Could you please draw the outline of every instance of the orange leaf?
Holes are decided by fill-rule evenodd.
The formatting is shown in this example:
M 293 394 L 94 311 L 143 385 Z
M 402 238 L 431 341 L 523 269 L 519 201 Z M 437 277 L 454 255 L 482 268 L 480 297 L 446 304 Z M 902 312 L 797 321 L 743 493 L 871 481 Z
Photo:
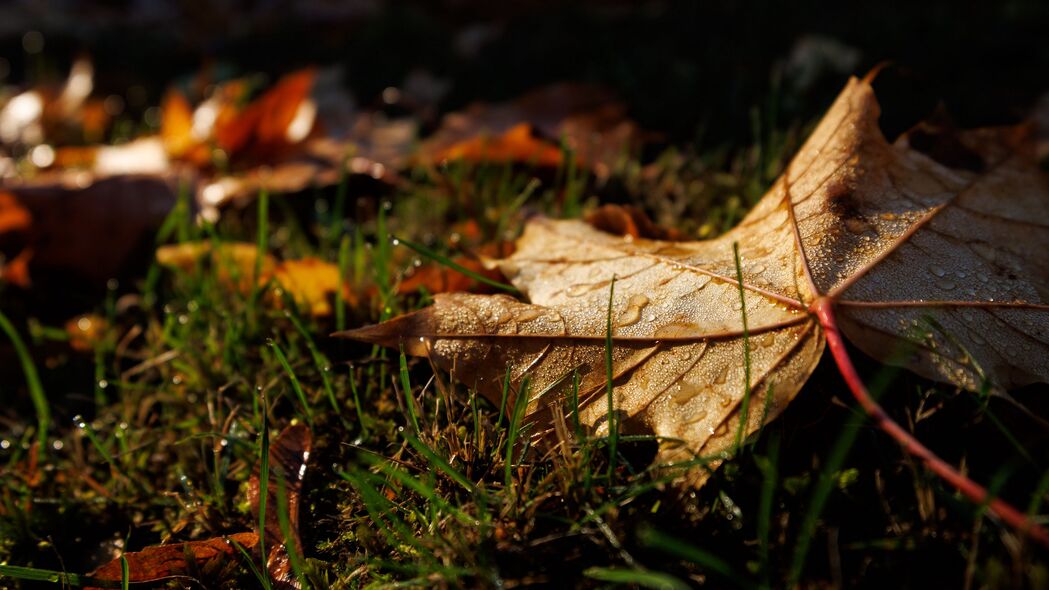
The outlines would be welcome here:
M 104 336 L 107 325 L 106 319 L 96 314 L 86 314 L 72 318 L 65 323 L 65 331 L 69 337 L 70 347 L 80 352 L 90 352 L 99 344 Z
M 217 537 L 205 540 L 148 547 L 139 552 L 125 553 L 124 558 L 128 561 L 129 571 L 129 581 L 133 583 L 155 581 L 173 577 L 188 575 L 195 567 L 199 567 L 214 559 L 235 557 L 239 552 L 234 543 L 239 544 L 249 551 L 257 545 L 259 536 L 255 533 L 244 532 L 222 537 Z M 91 572 L 88 576 L 96 580 L 121 582 L 122 578 L 121 560 L 118 558 Z
M 182 93 L 175 89 L 171 89 L 166 93 L 161 106 L 162 114 L 160 134 L 166 150 L 172 157 L 180 157 L 188 153 L 197 144 L 192 135 L 193 114 L 189 103 Z
M 487 136 L 478 136 L 453 144 L 434 153 L 433 159 L 438 162 L 459 159 L 475 162 L 487 161 L 529 164 L 544 167 L 558 167 L 562 160 L 562 151 L 555 145 L 534 136 L 532 125 L 528 123 L 519 123 L 501 134 L 493 137 Z
M 273 277 L 298 304 L 307 308 L 312 316 L 329 316 L 333 311 L 331 300 L 340 286 L 340 273 L 337 266 L 314 257 L 309 257 L 299 260 L 286 260 L 276 267 Z M 353 301 L 356 296 L 343 284 L 343 296 L 345 301 Z
M 606 204 L 587 214 L 586 221 L 596 228 L 609 233 L 620 235 L 629 235 L 634 238 L 658 239 L 671 241 L 683 239 L 684 235 L 680 231 L 673 228 L 665 228 L 656 224 L 639 208 L 628 205 L 622 205 Z
M 232 157 L 249 150 L 256 152 L 255 156 L 271 156 L 289 146 L 289 130 L 307 99 L 315 78 L 315 72 L 311 67 L 285 76 L 246 108 L 227 122 L 222 122 L 222 117 L 215 123 L 215 142 Z M 304 136 L 291 139 L 304 140 Z

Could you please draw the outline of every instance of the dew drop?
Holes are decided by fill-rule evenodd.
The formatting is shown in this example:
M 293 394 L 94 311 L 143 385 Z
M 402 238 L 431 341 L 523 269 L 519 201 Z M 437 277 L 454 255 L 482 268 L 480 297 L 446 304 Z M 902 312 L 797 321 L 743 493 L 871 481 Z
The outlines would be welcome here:
M 541 312 L 537 310 L 533 309 L 526 309 L 521 311 L 516 314 L 515 319 L 519 322 L 525 322 L 537 319 L 541 316 Z
M 721 371 L 715 378 L 713 381 L 714 383 L 719 385 L 724 384 L 727 380 L 728 371 L 728 367 L 726 365 Z
M 947 279 L 936 280 L 935 285 L 940 289 L 949 291 L 954 289 L 957 285 L 954 281 Z
M 671 397 L 673 401 L 679 405 L 685 405 L 694 398 L 697 392 L 692 386 L 683 386 L 679 384 L 671 392 Z
M 946 275 L 946 271 L 941 266 L 933 265 L 928 268 L 930 272 L 937 277 L 941 278 Z

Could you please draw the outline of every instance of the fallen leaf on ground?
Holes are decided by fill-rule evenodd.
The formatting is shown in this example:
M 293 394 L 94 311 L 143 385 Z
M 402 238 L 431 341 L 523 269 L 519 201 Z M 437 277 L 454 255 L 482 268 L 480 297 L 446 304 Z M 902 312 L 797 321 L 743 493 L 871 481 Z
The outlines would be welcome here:
M 430 262 L 415 270 L 398 284 L 398 294 L 411 294 L 423 289 L 432 294 L 460 291 L 491 292 L 492 288 L 457 270 L 439 262 Z M 487 244 L 478 248 L 472 254 L 456 256 L 450 260 L 456 264 L 479 275 L 494 281 L 502 281 L 502 273 L 486 264 L 484 260 L 508 255 L 513 249 L 513 244 L 505 242 Z
M 299 534 L 299 505 L 303 482 L 312 445 L 312 433 L 303 423 L 286 427 L 271 444 L 269 454 L 269 481 L 267 487 L 264 543 L 269 548 L 267 564 L 271 579 L 281 587 L 299 588 L 299 583 L 294 574 L 287 545 L 291 543 L 297 554 L 302 555 L 302 546 Z M 259 469 L 257 465 L 248 483 L 247 494 L 253 513 L 257 515 L 260 510 L 261 490 Z M 287 528 L 292 538 L 287 538 L 281 526 L 279 517 L 280 493 L 283 493 L 287 514 Z
M 556 168 L 562 164 L 562 149 L 550 141 L 540 139 L 534 135 L 532 126 L 527 123 L 520 123 L 497 135 L 482 134 L 434 151 L 432 155 L 433 160 L 439 162 L 460 159 L 476 162 L 489 161 L 522 163 L 535 166 Z
M 298 305 L 303 306 L 314 316 L 328 316 L 333 313 L 332 298 L 341 287 L 343 299 L 352 305 L 356 297 L 346 284 L 342 283 L 339 267 L 315 257 L 309 257 L 298 260 L 287 260 L 279 264 L 274 271 L 273 278 L 288 293 L 292 295 Z
M 928 128 L 917 128 L 890 145 L 877 126 L 879 109 L 869 82 L 852 79 L 773 188 L 737 227 L 715 240 L 672 242 L 609 235 L 579 221 L 530 221 L 513 255 L 499 262 L 500 269 L 527 298 L 527 303 L 507 296 L 437 295 L 434 307 L 342 335 L 426 356 L 499 404 L 503 377 L 508 366 L 516 393 L 525 374 L 531 376 L 527 409 L 542 436 L 563 424 L 565 393 L 579 373 L 580 420 L 599 435 L 608 429 L 605 356 L 606 318 L 611 318 L 613 396 L 621 430 L 660 436 L 659 463 L 698 459 L 712 468 L 732 452 L 739 440 L 779 414 L 806 381 L 820 358 L 834 314 L 844 331 L 860 349 L 880 360 L 897 362 L 924 376 L 974 390 L 986 381 L 999 390 L 1049 379 L 1049 272 L 1045 254 L 1049 246 L 1049 188 L 1036 164 L 1027 127 L 941 133 L 933 142 Z M 702 483 L 710 471 L 693 469 L 688 480 Z M 957 145 L 926 154 L 921 148 L 945 142 Z M 966 158 L 936 161 L 940 153 L 965 154 Z M 736 245 L 743 279 L 737 281 Z
M 31 275 L 44 271 L 67 275 L 65 279 L 84 278 L 99 284 L 120 275 L 140 259 L 147 260 L 141 247 L 151 241 L 153 235 L 177 201 L 176 179 L 156 176 L 119 176 L 88 182 L 82 187 L 76 178 L 63 176 L 25 183 L 11 182 L 6 190 L 17 202 L 17 206 L 29 212 L 32 222 L 26 230 L 25 246 L 33 252 L 27 268 Z
M 662 227 L 654 223 L 640 208 L 629 205 L 620 205 L 606 204 L 588 213 L 585 218 L 586 222 L 595 228 L 606 232 L 622 236 L 628 235 L 634 238 L 643 238 L 675 241 L 684 239 L 684 235 L 676 229 Z
M 160 246 L 155 256 L 159 264 L 189 273 L 196 272 L 198 264 L 205 261 L 216 271 L 220 281 L 229 288 L 244 294 L 249 292 L 254 286 L 265 287 L 273 282 L 316 318 L 333 314 L 332 299 L 341 286 L 343 299 L 354 306 L 358 297 L 346 284 L 342 284 L 338 267 L 316 257 L 279 261 L 268 253 L 263 256 L 257 281 L 255 277 L 255 266 L 258 259 L 258 249 L 256 245 L 242 242 L 225 242 L 216 247 L 208 240 Z M 276 308 L 282 304 L 280 293 L 270 291 L 268 298 Z
M 186 576 L 216 559 L 239 558 L 240 552 L 233 543 L 240 545 L 250 553 L 258 543 L 258 535 L 254 533 L 238 533 L 224 537 L 218 537 L 205 540 L 148 547 L 138 552 L 125 553 L 123 557 L 127 560 L 129 573 L 128 581 L 132 583 L 160 581 L 171 578 Z M 117 558 L 87 575 L 94 580 L 119 583 L 123 580 L 121 559 Z M 98 590 L 88 586 L 86 590 Z
M 588 167 L 599 177 L 607 176 L 618 159 L 651 139 L 650 134 L 643 133 L 626 115 L 626 107 L 607 90 L 593 85 L 562 83 L 538 89 L 510 102 L 493 104 L 475 103 L 463 110 L 445 115 L 439 129 L 422 143 L 421 159 L 436 162 L 458 158 L 474 161 L 489 161 L 556 166 L 561 164 L 561 144 L 563 140 L 575 153 L 579 162 Z

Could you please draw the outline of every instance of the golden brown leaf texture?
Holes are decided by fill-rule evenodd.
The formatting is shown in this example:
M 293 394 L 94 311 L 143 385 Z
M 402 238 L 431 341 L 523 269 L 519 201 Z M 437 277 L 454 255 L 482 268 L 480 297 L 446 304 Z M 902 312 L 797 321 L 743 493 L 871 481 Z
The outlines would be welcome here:
M 738 226 L 716 240 L 673 242 L 609 235 L 579 221 L 532 220 L 512 254 L 497 265 L 527 299 L 527 304 L 507 296 L 439 295 L 428 309 L 343 335 L 391 346 L 403 345 L 408 353 L 427 357 L 498 402 L 507 366 L 516 391 L 525 375 L 530 376 L 528 411 L 543 434 L 550 431 L 564 404 L 573 373 L 579 373 L 580 420 L 598 434 L 607 430 L 605 347 L 606 319 L 611 312 L 614 403 L 625 431 L 651 432 L 662 438 L 657 460 L 666 463 L 707 456 L 710 467 L 734 449 L 741 420 L 749 434 L 783 410 L 811 374 L 825 345 L 822 331 L 809 309 L 823 297 L 835 301 L 844 329 L 862 350 L 882 360 L 896 360 L 925 376 L 975 390 L 985 377 L 1002 388 L 1049 379 L 1046 299 L 1049 195 L 1019 129 L 919 135 L 921 127 L 890 145 L 877 127 L 879 109 L 869 82 L 852 79 L 780 179 Z M 733 244 L 739 247 L 741 296 Z M 692 471 L 689 481 L 702 482 L 705 472 Z M 949 149 L 928 149 L 950 141 Z M 750 337 L 744 337 L 744 311 Z

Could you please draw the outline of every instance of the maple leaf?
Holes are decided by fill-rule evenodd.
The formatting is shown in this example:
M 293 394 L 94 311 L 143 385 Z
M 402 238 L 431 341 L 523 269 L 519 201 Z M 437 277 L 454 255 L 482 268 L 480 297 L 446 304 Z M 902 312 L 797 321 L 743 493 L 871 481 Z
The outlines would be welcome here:
M 838 326 L 865 352 L 883 361 L 895 360 L 921 375 L 973 390 L 988 382 L 997 390 L 1049 379 L 1049 270 L 1044 253 L 1048 247 L 1049 192 L 1024 127 L 959 132 L 937 125 L 919 126 L 890 145 L 877 126 L 879 108 L 868 80 L 852 79 L 775 185 L 738 226 L 716 240 L 672 242 L 609 235 L 579 221 L 533 220 L 525 229 L 514 254 L 496 264 L 529 301 L 504 296 L 438 295 L 430 308 L 342 335 L 393 346 L 430 359 L 498 402 L 507 366 L 514 384 L 530 375 L 528 410 L 542 437 L 563 422 L 565 393 L 579 374 L 579 419 L 598 434 L 607 432 L 605 337 L 611 329 L 612 400 L 624 431 L 652 432 L 661 439 L 657 460 L 666 464 L 699 457 L 709 469 L 692 469 L 688 479 L 697 484 L 749 434 L 777 415 L 805 383 L 828 343 L 852 391 L 883 427 L 974 500 L 988 500 L 986 491 L 957 473 L 898 427 L 870 398 L 846 354 Z M 1031 526 L 1022 514 L 994 499 L 990 507 L 1015 526 Z M 1045 530 L 1030 531 L 1045 542 Z

